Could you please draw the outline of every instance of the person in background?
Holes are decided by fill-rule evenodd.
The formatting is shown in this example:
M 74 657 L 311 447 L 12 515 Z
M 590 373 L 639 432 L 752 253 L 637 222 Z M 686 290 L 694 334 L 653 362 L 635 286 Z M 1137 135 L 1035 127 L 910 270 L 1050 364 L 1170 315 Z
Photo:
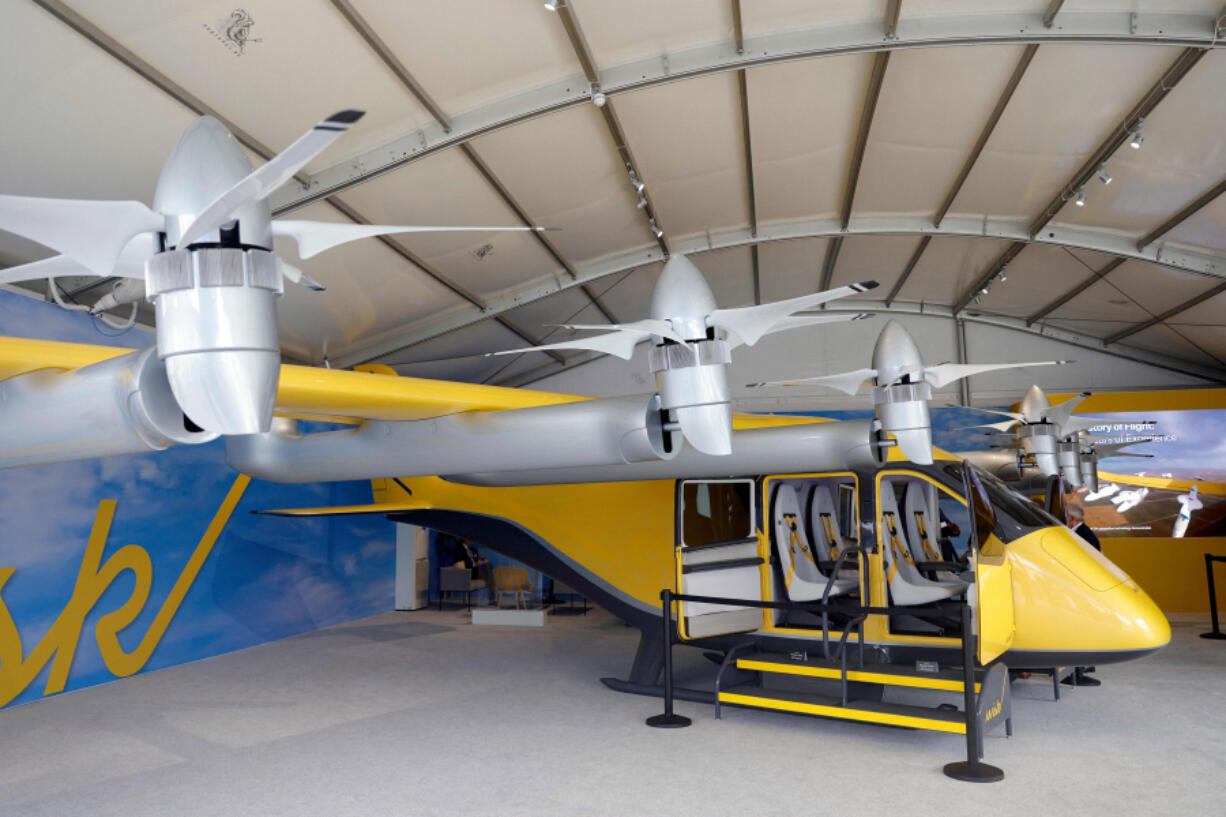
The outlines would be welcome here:
M 1091 528 L 1086 524 L 1084 506 L 1075 502 L 1070 502 L 1067 507 L 1068 527 L 1098 551 L 1102 550 L 1101 544 L 1098 538 Z
M 1067 526 L 1076 534 L 1101 553 L 1101 544 L 1098 538 L 1091 528 L 1086 524 L 1084 507 L 1080 502 L 1071 501 L 1066 505 Z M 1090 667 L 1076 667 L 1075 672 L 1075 678 L 1066 678 L 1062 683 L 1073 685 L 1074 681 L 1077 686 L 1101 686 L 1101 681 L 1087 674 L 1095 671 L 1095 667 Z
M 445 564 L 452 563 L 454 567 L 464 567 L 469 569 L 473 578 L 485 580 L 490 605 L 494 603 L 494 588 L 489 558 L 481 556 L 475 545 L 467 539 L 444 533 L 440 533 L 437 538 L 437 543 L 440 550 L 440 563 Z

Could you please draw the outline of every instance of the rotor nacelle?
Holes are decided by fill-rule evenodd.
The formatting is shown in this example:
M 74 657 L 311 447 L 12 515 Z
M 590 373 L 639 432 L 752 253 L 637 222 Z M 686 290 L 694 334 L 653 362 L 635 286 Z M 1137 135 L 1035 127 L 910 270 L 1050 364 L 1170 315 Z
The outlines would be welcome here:
M 281 365 L 275 303 L 283 291 L 282 274 L 278 259 L 272 252 L 271 220 L 267 204 L 258 200 L 238 209 L 233 220 L 189 245 L 161 252 L 146 261 L 146 297 L 155 306 L 159 356 L 164 360 L 171 388 L 185 414 L 200 427 L 228 435 L 269 431 Z M 217 120 L 203 116 L 188 129 L 164 165 L 154 200 L 154 209 L 167 214 L 165 242 L 174 246 L 195 217 L 217 197 L 252 172 L 252 166 L 232 135 Z
M 894 435 L 899 447 L 907 459 L 918 464 L 931 464 L 933 443 L 929 405 L 932 395 L 931 385 L 923 378 L 924 365 L 918 347 L 913 338 L 899 322 L 891 320 L 883 327 L 875 345 L 872 358 L 872 368 L 877 372 L 872 397 L 874 409 L 885 431 Z

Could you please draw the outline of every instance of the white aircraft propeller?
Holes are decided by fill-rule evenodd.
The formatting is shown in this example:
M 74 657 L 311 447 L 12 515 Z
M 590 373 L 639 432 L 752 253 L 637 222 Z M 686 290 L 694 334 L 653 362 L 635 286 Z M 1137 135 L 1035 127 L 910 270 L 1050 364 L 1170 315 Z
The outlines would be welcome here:
M 157 211 L 137 201 L 74 200 L 0 195 L 0 229 L 18 234 L 58 251 L 61 255 L 0 271 L 0 284 L 54 277 L 86 275 L 144 278 L 144 262 L 162 249 L 155 240 L 158 233 L 168 233 L 168 222 L 188 214 Z M 177 247 L 186 247 L 233 221 L 242 209 L 267 198 L 364 115 L 362 110 L 343 110 L 321 121 L 285 149 L 213 199 L 192 220 L 178 238 Z M 541 227 L 393 226 L 287 220 L 271 222 L 271 234 L 290 237 L 297 242 L 300 257 L 305 259 L 344 243 L 363 238 L 397 233 L 435 231 L 537 231 Z M 295 267 L 284 263 L 281 268 L 287 280 L 316 289 L 324 288 Z
M 700 451 L 718 456 L 732 453 L 731 405 L 726 372 L 734 348 L 753 345 L 769 334 L 817 324 L 857 320 L 871 316 L 867 313 L 807 315 L 796 314 L 836 299 L 876 288 L 877 282 L 869 281 L 777 302 L 740 308 L 720 309 L 702 273 L 683 255 L 673 255 L 665 265 L 656 284 L 649 318 L 631 322 L 600 326 L 574 324 L 565 327 L 577 330 L 604 330 L 599 334 L 551 343 L 488 353 L 494 355 L 565 349 L 589 350 L 631 360 L 636 344 L 653 338 L 660 339 L 648 362 L 659 383 L 662 408 L 672 414 L 685 438 Z

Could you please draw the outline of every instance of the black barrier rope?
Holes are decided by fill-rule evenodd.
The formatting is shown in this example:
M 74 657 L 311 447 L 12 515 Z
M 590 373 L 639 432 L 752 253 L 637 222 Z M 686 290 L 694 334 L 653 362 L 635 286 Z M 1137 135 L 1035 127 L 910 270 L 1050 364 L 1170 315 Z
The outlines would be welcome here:
M 1217 640 L 1226 640 L 1226 635 L 1220 630 L 1218 607 L 1216 597 L 1215 579 L 1213 568 L 1213 561 L 1226 562 L 1226 557 L 1204 553 L 1209 596 L 1209 603 L 1212 625 L 1212 631 L 1200 634 L 1202 638 Z

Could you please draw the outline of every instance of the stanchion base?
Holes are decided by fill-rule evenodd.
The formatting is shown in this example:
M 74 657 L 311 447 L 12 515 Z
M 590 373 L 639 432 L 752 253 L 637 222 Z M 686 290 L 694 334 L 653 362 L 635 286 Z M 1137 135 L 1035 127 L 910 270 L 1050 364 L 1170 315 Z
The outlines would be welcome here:
M 668 715 L 667 713 L 650 717 L 645 721 L 648 726 L 659 728 L 676 728 L 687 727 L 692 724 L 692 720 L 687 717 L 673 713 Z
M 964 761 L 946 764 L 943 769 L 945 775 L 957 780 L 969 782 L 997 782 L 1004 778 L 1003 770 L 982 762 L 974 764 Z
M 1200 634 L 1201 638 L 1216 640 L 1226 640 L 1226 633 L 1212 631 L 1210 632 Z

